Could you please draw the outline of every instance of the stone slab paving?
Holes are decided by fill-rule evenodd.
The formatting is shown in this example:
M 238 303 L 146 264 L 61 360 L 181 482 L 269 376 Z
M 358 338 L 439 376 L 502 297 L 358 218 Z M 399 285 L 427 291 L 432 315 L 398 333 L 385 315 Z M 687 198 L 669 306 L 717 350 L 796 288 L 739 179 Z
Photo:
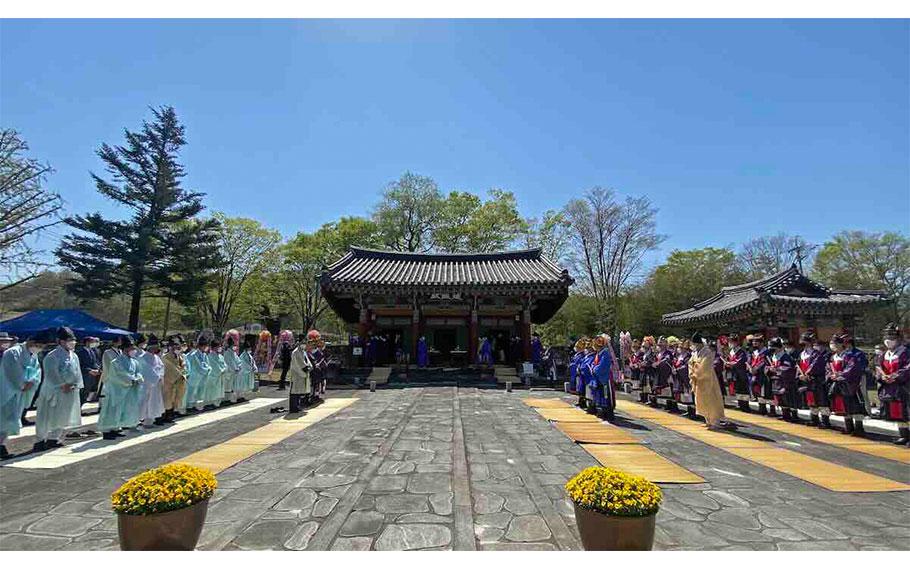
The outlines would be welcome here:
M 563 490 L 564 483 L 581 468 L 596 464 L 592 457 L 520 401 L 528 392 L 441 386 L 356 391 L 357 403 L 218 474 L 219 488 L 210 505 L 199 548 L 211 550 L 580 550 L 572 507 Z M 741 459 L 650 423 L 620 419 L 619 423 L 659 453 L 705 478 L 706 484 L 663 486 L 665 502 L 659 514 L 655 548 L 670 550 L 713 549 L 738 550 L 858 550 L 905 549 L 910 545 L 910 494 L 835 494 Z M 264 410 L 146 444 L 54 470 L 0 469 L 0 549 L 117 549 L 116 521 L 109 507 L 109 493 L 129 476 L 257 428 L 275 417 Z M 903 481 L 910 475 L 904 465 L 757 429 L 753 433 L 800 444 L 798 451 Z M 534 396 L 561 396 L 551 390 Z

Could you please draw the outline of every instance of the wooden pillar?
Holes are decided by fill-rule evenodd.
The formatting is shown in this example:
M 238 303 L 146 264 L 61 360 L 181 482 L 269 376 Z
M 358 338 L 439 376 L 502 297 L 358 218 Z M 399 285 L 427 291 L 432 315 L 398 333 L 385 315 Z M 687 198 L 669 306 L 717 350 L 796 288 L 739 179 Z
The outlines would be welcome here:
M 421 324 L 421 318 L 419 306 L 415 306 L 412 314 L 411 331 L 412 331 L 411 359 L 412 363 L 416 364 L 417 360 L 417 348 L 419 339 L 422 333 Z
M 468 362 L 472 364 L 478 363 L 477 350 L 478 352 L 478 314 L 476 309 L 472 309 L 469 318 L 469 329 Z
M 523 355 L 525 361 L 530 361 L 531 357 L 531 333 L 530 329 L 531 325 L 530 311 L 529 307 L 522 310 L 520 325 L 520 331 L 522 343 Z
M 366 338 L 371 326 L 370 315 L 369 311 L 366 307 L 361 307 L 359 320 L 358 327 L 358 334 L 362 340 L 360 341 L 365 341 Z

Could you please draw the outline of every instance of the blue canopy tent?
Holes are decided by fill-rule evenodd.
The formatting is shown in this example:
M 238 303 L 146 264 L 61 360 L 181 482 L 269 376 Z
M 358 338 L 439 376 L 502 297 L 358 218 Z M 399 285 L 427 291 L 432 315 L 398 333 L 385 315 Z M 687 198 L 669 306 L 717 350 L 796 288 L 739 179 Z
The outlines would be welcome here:
M 105 340 L 109 340 L 134 334 L 96 318 L 81 310 L 68 309 L 50 310 L 33 310 L 16 318 L 0 322 L 0 330 L 23 339 L 30 336 L 47 336 L 59 327 L 64 326 L 70 327 L 79 339 L 88 336 L 93 336 Z

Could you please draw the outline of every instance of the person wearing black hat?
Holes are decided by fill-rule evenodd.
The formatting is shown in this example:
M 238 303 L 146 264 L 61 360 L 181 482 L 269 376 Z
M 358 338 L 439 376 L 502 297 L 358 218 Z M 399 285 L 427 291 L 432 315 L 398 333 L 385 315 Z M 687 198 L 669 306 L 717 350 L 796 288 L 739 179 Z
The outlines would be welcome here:
M 750 391 L 753 397 L 759 404 L 759 413 L 763 415 L 767 414 L 772 416 L 776 415 L 773 404 L 770 381 L 767 375 L 767 367 L 769 362 L 770 352 L 764 345 L 763 335 L 755 334 L 747 337 L 752 347 L 752 351 L 747 366 L 750 376 Z
M 797 373 L 796 366 L 792 357 L 786 348 L 787 344 L 781 337 L 774 337 L 769 343 L 770 357 L 767 372 L 772 384 L 772 394 L 774 403 L 781 408 L 782 419 L 791 422 L 798 422 L 799 395 L 796 375 Z
M 96 392 L 101 374 L 101 362 L 92 346 L 94 344 L 95 338 L 91 336 L 84 336 L 82 345 L 76 349 L 76 354 L 80 362 L 80 366 L 85 386 L 80 392 L 80 402 L 84 405 L 88 400 L 90 394 Z
M 84 385 L 79 360 L 74 352 L 77 340 L 73 331 L 65 326 L 57 329 L 57 347 L 47 354 L 43 360 L 44 382 L 38 396 L 37 405 L 36 430 L 37 441 L 34 450 L 41 451 L 61 446 L 67 430 L 81 426 L 81 415 L 80 390 Z
M 723 429 L 726 424 L 724 410 L 724 399 L 717 378 L 714 367 L 715 352 L 706 342 L 702 335 L 696 332 L 690 339 L 692 355 L 689 361 L 689 375 L 695 400 L 696 414 L 704 418 L 709 429 Z
M 732 378 L 734 394 L 738 407 L 741 411 L 750 412 L 749 402 L 750 398 L 749 389 L 749 374 L 746 365 L 748 358 L 746 351 L 742 346 L 739 334 L 731 334 L 728 338 L 730 349 L 723 362 L 724 367 Z
M 0 331 L 0 356 L 1 358 L 5 350 L 9 348 L 17 342 L 17 338 L 8 334 L 8 333 L 4 331 Z
M 865 415 L 865 407 L 860 398 L 860 386 L 868 363 L 865 354 L 856 348 L 853 339 L 846 334 L 832 336 L 830 346 L 833 354 L 828 365 L 827 374 L 831 404 L 831 409 L 833 413 L 844 418 L 845 425 L 843 433 L 861 437 L 864 433 L 862 421 Z
M 878 394 L 881 405 L 881 418 L 896 424 L 900 434 L 899 439 L 894 443 L 910 446 L 910 427 L 908 427 L 908 417 L 910 417 L 910 352 L 903 340 L 900 329 L 895 323 L 890 323 L 882 330 L 885 349 L 881 362 L 876 369 L 876 375 L 879 386 Z
M 23 343 L 17 343 L 5 350 L 0 360 L 0 459 L 7 459 L 10 455 L 5 445 L 7 438 L 19 434 L 22 423 L 21 417 L 25 409 L 31 404 L 41 380 L 41 370 L 37 356 L 41 346 L 30 337 Z
M 209 339 L 201 334 L 197 339 L 196 348 L 186 356 L 187 376 L 187 385 L 184 406 L 189 414 L 194 414 L 202 411 L 206 381 L 211 371 L 211 367 L 208 360 L 207 354 L 209 350 Z
M 171 337 L 168 344 L 168 351 L 161 357 L 164 365 L 163 392 L 164 415 L 162 421 L 166 423 L 172 423 L 179 412 L 181 415 L 185 410 L 184 401 L 186 390 L 187 373 L 182 336 L 177 335 Z
M 820 342 L 814 332 L 808 331 L 802 334 L 800 341 L 802 348 L 797 363 L 797 370 L 798 390 L 810 412 L 811 423 L 821 428 L 830 428 L 830 412 L 825 375 L 825 369 L 827 362 L 826 350 L 819 348 Z
M 124 436 L 121 429 L 137 427 L 139 420 L 141 386 L 143 381 L 138 362 L 136 358 L 138 350 L 130 336 L 124 336 L 121 342 L 121 353 L 109 365 L 103 388 L 104 402 L 99 413 L 98 428 L 103 434 L 103 439 L 110 440 Z

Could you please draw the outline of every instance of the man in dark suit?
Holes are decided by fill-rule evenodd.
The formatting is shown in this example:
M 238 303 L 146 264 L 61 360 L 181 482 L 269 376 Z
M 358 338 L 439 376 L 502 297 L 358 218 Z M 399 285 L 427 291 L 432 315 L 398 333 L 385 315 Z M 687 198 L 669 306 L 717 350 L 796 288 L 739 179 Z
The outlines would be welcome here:
M 84 382 L 84 387 L 80 392 L 80 403 L 83 404 L 88 401 L 89 395 L 96 393 L 99 379 L 101 374 L 101 362 L 97 352 L 97 347 L 100 339 L 90 336 L 86 336 L 83 340 L 83 345 L 76 350 L 76 354 L 78 358 Z

